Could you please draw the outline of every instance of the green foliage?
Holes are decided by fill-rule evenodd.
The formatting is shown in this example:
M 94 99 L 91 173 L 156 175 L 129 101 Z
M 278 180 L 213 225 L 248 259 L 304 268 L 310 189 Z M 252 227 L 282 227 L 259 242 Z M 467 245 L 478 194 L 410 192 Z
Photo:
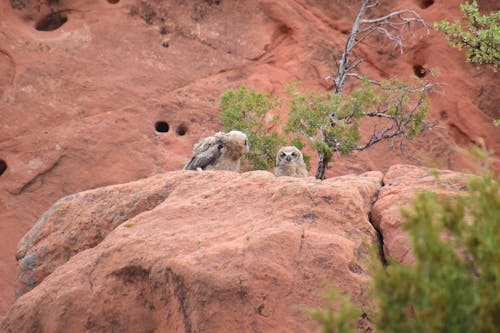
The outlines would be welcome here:
M 375 293 L 381 311 L 376 326 L 384 332 L 496 332 L 500 324 L 500 252 L 497 247 L 500 242 L 500 188 L 498 182 L 489 176 L 472 180 L 469 186 L 470 194 L 454 198 L 441 197 L 432 193 L 423 193 L 416 198 L 412 212 L 405 211 L 406 226 L 409 233 L 416 260 L 415 266 L 392 264 L 385 271 L 379 271 L 375 277 Z
M 313 149 L 328 156 L 335 151 L 346 154 L 358 148 L 357 144 L 361 139 L 359 128 L 359 122 L 362 118 L 371 117 L 381 117 L 392 121 L 396 124 L 392 131 L 386 131 L 387 135 L 398 134 L 411 138 L 418 134 L 422 127 L 429 108 L 428 95 L 427 90 L 414 88 L 408 84 L 398 81 L 385 81 L 378 85 L 373 85 L 364 78 L 362 86 L 346 96 L 329 93 L 307 92 L 301 93 L 296 89 L 289 90 L 289 118 L 284 130 L 288 133 L 299 133 L 310 140 Z
M 280 147 L 291 143 L 301 149 L 305 147 L 304 138 L 318 154 L 322 154 L 327 164 L 335 151 L 346 154 L 355 149 L 363 150 L 379 141 L 401 135 L 411 139 L 422 129 L 429 106 L 428 99 L 428 90 L 423 88 L 415 88 L 408 84 L 398 81 L 385 81 L 376 86 L 363 78 L 362 86 L 345 96 L 328 92 L 324 93 L 307 91 L 301 94 L 295 85 L 288 89 L 288 120 L 284 126 L 285 136 L 276 131 L 275 127 L 281 124 L 279 117 L 269 117 L 269 111 L 280 105 L 280 100 L 268 94 L 262 94 L 242 87 L 238 90 L 229 90 L 222 95 L 220 106 L 222 110 L 220 117 L 225 130 L 240 130 L 248 135 L 251 148 L 246 158 L 250 169 L 270 169 L 274 166 L 276 154 Z M 366 144 L 359 146 L 359 142 L 362 138 L 358 128 L 360 120 L 367 117 L 385 118 L 385 123 L 379 127 L 379 131 L 374 130 L 373 135 Z M 305 162 L 309 166 L 309 156 L 304 155 Z M 418 80 L 415 85 L 422 84 Z
M 287 133 L 294 132 L 292 133 L 298 132 L 305 136 L 310 138 L 314 137 L 319 129 L 330 127 L 328 116 L 338 108 L 338 95 L 329 92 L 323 93 L 308 91 L 302 94 L 297 90 L 293 90 L 289 90 L 288 93 L 291 98 L 288 105 L 289 107 L 289 119 L 285 126 L 285 130 Z
M 424 192 L 417 196 L 411 210 L 404 210 L 403 214 L 415 257 L 415 262 L 412 266 L 392 262 L 385 268 L 380 263 L 375 271 L 372 287 L 378 310 L 375 320 L 377 332 L 407 333 L 418 332 L 440 332 L 489 333 L 497 332 L 500 324 L 500 252 L 497 248 L 500 243 L 500 184 L 490 173 L 482 177 L 475 177 L 470 180 L 467 194 L 453 197 L 446 197 L 433 193 Z M 326 330 L 323 332 L 335 332 L 327 320 L 319 321 Z M 332 310 L 323 310 L 322 317 L 327 318 L 333 316 Z M 345 322 L 335 321 L 334 327 L 345 327 Z
M 458 22 L 451 23 L 444 20 L 439 23 L 435 23 L 434 28 L 444 32 L 452 46 L 464 51 L 467 57 L 467 61 L 478 64 L 488 64 L 493 65 L 496 69 L 500 63 L 500 11 L 486 15 L 482 15 L 479 11 L 477 3 L 475 0 L 470 3 L 465 3 L 460 5 L 464 22 L 464 27 Z
M 286 138 L 272 129 L 273 126 L 280 123 L 279 117 L 268 117 L 269 111 L 279 106 L 279 99 L 268 94 L 264 94 L 248 89 L 244 86 L 237 90 L 227 90 L 221 97 L 220 107 L 222 111 L 220 116 L 225 131 L 238 130 L 246 133 L 249 139 L 250 149 L 249 153 L 245 157 L 251 170 L 269 170 L 274 167 L 276 155 L 280 147 L 287 144 Z
M 354 333 L 356 332 L 355 328 L 361 312 L 357 307 L 353 306 L 349 299 L 347 297 L 339 295 L 336 289 L 332 288 L 328 290 L 325 298 L 331 306 L 329 309 L 315 308 L 310 310 L 311 315 L 322 327 L 321 333 Z M 336 302 L 338 305 L 338 311 L 332 311 L 331 309 Z

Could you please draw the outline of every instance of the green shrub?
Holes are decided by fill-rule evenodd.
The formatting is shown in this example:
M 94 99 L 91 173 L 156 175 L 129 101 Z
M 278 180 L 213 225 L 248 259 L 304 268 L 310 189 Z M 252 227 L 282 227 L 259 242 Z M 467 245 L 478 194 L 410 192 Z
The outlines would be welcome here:
M 275 165 L 275 156 L 281 146 L 293 145 L 302 150 L 308 142 L 313 150 L 327 157 L 327 163 L 334 151 L 346 154 L 354 150 L 363 150 L 378 142 L 400 136 L 410 139 L 416 135 L 425 124 L 425 119 L 429 106 L 428 95 L 433 85 L 428 84 L 420 88 L 415 88 L 408 84 L 398 81 L 385 81 L 376 86 L 365 79 L 361 87 L 346 96 L 334 93 L 300 92 L 294 87 L 288 88 L 288 120 L 284 126 L 285 136 L 275 129 L 281 125 L 279 116 L 270 116 L 270 111 L 282 104 L 278 97 L 249 90 L 244 86 L 237 90 L 229 90 L 222 94 L 220 106 L 221 110 L 220 116 L 225 130 L 239 130 L 249 135 L 250 151 L 246 158 L 250 170 L 269 170 Z M 359 128 L 359 120 L 369 117 L 386 119 L 386 123 L 373 130 L 372 136 L 362 144 L 358 144 L 361 139 Z M 309 166 L 310 156 L 304 155 L 305 162 Z M 416 78 L 416 85 L 422 84 Z
M 374 315 L 377 332 L 409 333 L 414 332 L 440 332 L 489 333 L 497 332 L 500 325 L 500 189 L 498 180 L 490 174 L 483 177 L 475 177 L 469 182 L 467 194 L 454 197 L 443 197 L 433 193 L 422 193 L 416 197 L 412 209 L 403 211 L 405 227 L 409 234 L 416 261 L 414 265 L 408 265 L 392 262 L 386 268 L 379 264 L 374 275 L 372 289 L 378 309 Z M 341 322 L 335 325 L 337 330 L 329 328 L 328 332 L 338 332 L 345 323 Z M 327 327 L 325 320 L 319 320 L 323 327 Z M 324 314 L 326 319 L 334 314 Z
M 270 116 L 270 111 L 280 106 L 281 101 L 278 97 L 260 93 L 252 90 L 248 90 L 244 85 L 238 90 L 229 90 L 222 94 L 221 98 L 220 107 L 222 111 L 220 116 L 225 131 L 238 130 L 246 133 L 249 139 L 250 146 L 250 150 L 245 158 L 248 163 L 249 170 L 272 170 L 275 164 L 276 154 L 282 146 L 293 145 L 300 149 L 304 149 L 304 144 L 299 140 L 293 137 L 291 139 L 275 130 L 275 127 L 281 124 L 280 116 Z M 307 165 L 310 156 L 304 155 L 304 159 Z
M 377 85 L 364 78 L 360 87 L 349 94 L 342 95 L 328 92 L 324 93 L 310 92 L 300 93 L 295 88 L 288 91 L 290 97 L 289 108 L 289 118 L 285 127 L 286 133 L 298 133 L 309 140 L 314 150 L 331 155 L 334 151 L 346 154 L 354 150 L 363 150 L 380 141 L 400 136 L 412 139 L 421 129 L 425 123 L 424 119 L 427 114 L 429 106 L 428 95 L 432 85 L 422 86 L 421 81 L 415 79 L 415 85 L 422 88 L 416 88 L 409 84 L 398 81 L 384 81 Z M 379 124 L 379 128 L 374 128 L 371 137 L 361 144 L 357 144 L 362 140 L 359 130 L 359 123 L 362 118 L 384 118 L 391 123 Z
M 380 270 L 375 276 L 375 292 L 380 311 L 376 326 L 381 330 L 391 332 L 496 332 L 500 324 L 500 252 L 497 247 L 500 242 L 500 192 L 498 182 L 489 176 L 471 181 L 468 195 L 451 198 L 444 198 L 432 193 L 423 193 L 416 198 L 413 211 L 404 213 L 407 228 L 416 258 L 415 266 L 393 264 L 388 266 L 386 271 Z
M 482 15 L 479 11 L 477 3 L 475 0 L 470 3 L 465 3 L 460 5 L 464 22 L 463 26 L 457 21 L 451 23 L 445 20 L 435 24 L 434 27 L 444 33 L 452 46 L 465 52 L 468 62 L 479 64 L 491 64 L 496 69 L 500 63 L 500 11 L 486 15 Z

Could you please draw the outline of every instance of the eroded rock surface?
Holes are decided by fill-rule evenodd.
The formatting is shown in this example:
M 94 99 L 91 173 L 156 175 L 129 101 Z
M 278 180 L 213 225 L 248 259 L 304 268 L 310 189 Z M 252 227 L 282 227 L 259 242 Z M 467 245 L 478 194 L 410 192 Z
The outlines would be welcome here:
M 414 259 L 409 242 L 407 233 L 403 227 L 403 223 L 400 212 L 402 207 L 408 209 L 416 195 L 423 191 L 429 191 L 443 195 L 452 196 L 462 193 L 467 190 L 466 183 L 470 175 L 446 170 L 434 170 L 429 168 L 410 166 L 412 165 L 394 165 L 385 174 L 383 180 L 384 185 L 380 190 L 378 198 L 373 207 L 371 214 L 371 220 L 373 224 L 381 233 L 383 237 L 383 250 L 386 259 L 393 260 L 402 263 L 413 263 Z
M 72 1 L 0 0 L 0 299 L 0 315 L 13 304 L 16 276 L 15 248 L 17 243 L 43 213 L 59 198 L 85 190 L 131 181 L 182 168 L 189 157 L 194 141 L 220 129 L 218 104 L 220 92 L 245 84 L 260 91 L 282 94 L 285 86 L 301 80 L 306 88 L 322 91 L 332 88 L 332 83 L 324 78 L 333 74 L 334 60 L 344 45 L 359 5 L 357 1 L 298 0 L 294 1 L 270 0 L 210 1 L 104 0 Z M 460 155 L 453 150 L 453 144 L 466 145 L 483 136 L 491 149 L 500 152 L 500 131 L 492 125 L 492 119 L 499 118 L 499 75 L 484 67 L 478 70 L 465 62 L 464 53 L 451 48 L 439 32 L 433 31 L 427 38 L 407 38 L 404 55 L 398 55 L 386 41 L 377 37 L 360 46 L 355 55 L 365 59 L 359 71 L 377 80 L 396 77 L 409 80 L 417 73 L 432 81 L 429 68 L 441 74 L 436 80 L 445 83 L 444 93 L 431 96 L 430 120 L 438 122 L 440 126 L 415 138 L 406 155 L 391 147 L 390 142 L 361 153 L 354 153 L 330 164 L 328 177 L 384 169 L 396 163 L 422 164 L 431 159 L 441 168 L 460 170 L 464 165 Z M 417 10 L 429 24 L 444 19 L 460 19 L 459 0 L 426 1 L 418 0 L 383 1 L 375 15 L 402 8 Z M 478 2 L 485 11 L 500 10 L 498 1 L 487 0 Z M 361 130 L 366 137 L 373 127 L 363 124 Z M 162 120 L 169 126 L 158 131 L 155 125 Z M 346 92 L 356 83 L 347 81 Z
M 252 172 L 240 174 L 231 172 L 199 172 L 179 171 L 164 174 L 136 182 L 102 188 L 77 194 L 60 200 L 42 217 L 20 243 L 18 254 L 22 268 L 21 275 L 27 287 L 37 286 L 17 300 L 0 327 L 6 332 L 46 331 L 51 332 L 96 332 L 100 331 L 145 332 L 311 332 L 315 327 L 305 309 L 320 303 L 325 286 L 333 284 L 360 304 L 368 304 L 366 292 L 368 250 L 378 239 L 368 217 L 381 184 L 382 172 L 371 172 L 356 176 L 343 176 L 322 181 L 284 177 L 276 178 L 269 172 Z

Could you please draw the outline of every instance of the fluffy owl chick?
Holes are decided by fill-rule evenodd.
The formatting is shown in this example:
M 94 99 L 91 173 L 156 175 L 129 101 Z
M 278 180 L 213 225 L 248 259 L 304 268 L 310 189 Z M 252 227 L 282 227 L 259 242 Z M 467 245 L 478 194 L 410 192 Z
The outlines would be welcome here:
M 248 137 L 245 134 L 239 131 L 232 131 L 228 133 L 219 132 L 212 136 L 200 139 L 193 147 L 193 155 L 191 159 L 184 168 L 184 170 L 222 170 L 239 171 L 241 157 L 249 151 Z
M 276 166 L 274 172 L 275 176 L 280 177 L 280 176 L 301 177 L 307 177 L 307 169 L 305 164 L 303 160 L 303 156 L 299 149 L 293 146 L 288 146 L 286 147 L 282 147 L 279 151 L 276 158 Z

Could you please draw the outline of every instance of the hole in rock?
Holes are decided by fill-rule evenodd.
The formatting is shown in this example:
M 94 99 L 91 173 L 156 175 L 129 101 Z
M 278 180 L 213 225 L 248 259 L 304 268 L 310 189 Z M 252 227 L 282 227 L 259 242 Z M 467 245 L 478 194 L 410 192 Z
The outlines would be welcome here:
M 177 135 L 182 136 L 183 136 L 187 133 L 188 129 L 186 125 L 182 124 L 178 126 L 176 131 Z
M 442 110 L 440 113 L 440 115 L 441 119 L 446 120 L 444 119 L 448 119 L 448 112 L 446 110 Z
M 414 65 L 413 68 L 414 73 L 417 77 L 422 78 L 427 74 L 427 71 L 424 66 L 420 65 Z
M 421 9 L 425 9 L 429 7 L 434 4 L 434 0 L 419 0 L 419 5 Z
M 120 0 L 107 0 L 108 2 L 108 3 L 112 4 L 116 4 L 120 2 Z
M 166 35 L 168 33 L 168 29 L 165 27 L 160 27 L 159 30 L 160 35 Z
M 0 176 L 6 171 L 7 167 L 7 165 L 5 161 L 4 160 L 0 160 Z
M 291 32 L 292 30 L 289 26 L 285 25 L 282 25 L 279 27 L 279 31 L 284 34 L 287 34 Z
M 158 132 L 165 133 L 169 131 L 169 124 L 165 121 L 159 121 L 155 123 L 155 130 Z
M 58 11 L 60 12 L 55 12 L 47 15 L 38 21 L 35 26 L 35 29 L 39 31 L 53 31 L 57 29 L 66 23 L 68 20 L 67 16 L 66 16 L 64 11 Z

